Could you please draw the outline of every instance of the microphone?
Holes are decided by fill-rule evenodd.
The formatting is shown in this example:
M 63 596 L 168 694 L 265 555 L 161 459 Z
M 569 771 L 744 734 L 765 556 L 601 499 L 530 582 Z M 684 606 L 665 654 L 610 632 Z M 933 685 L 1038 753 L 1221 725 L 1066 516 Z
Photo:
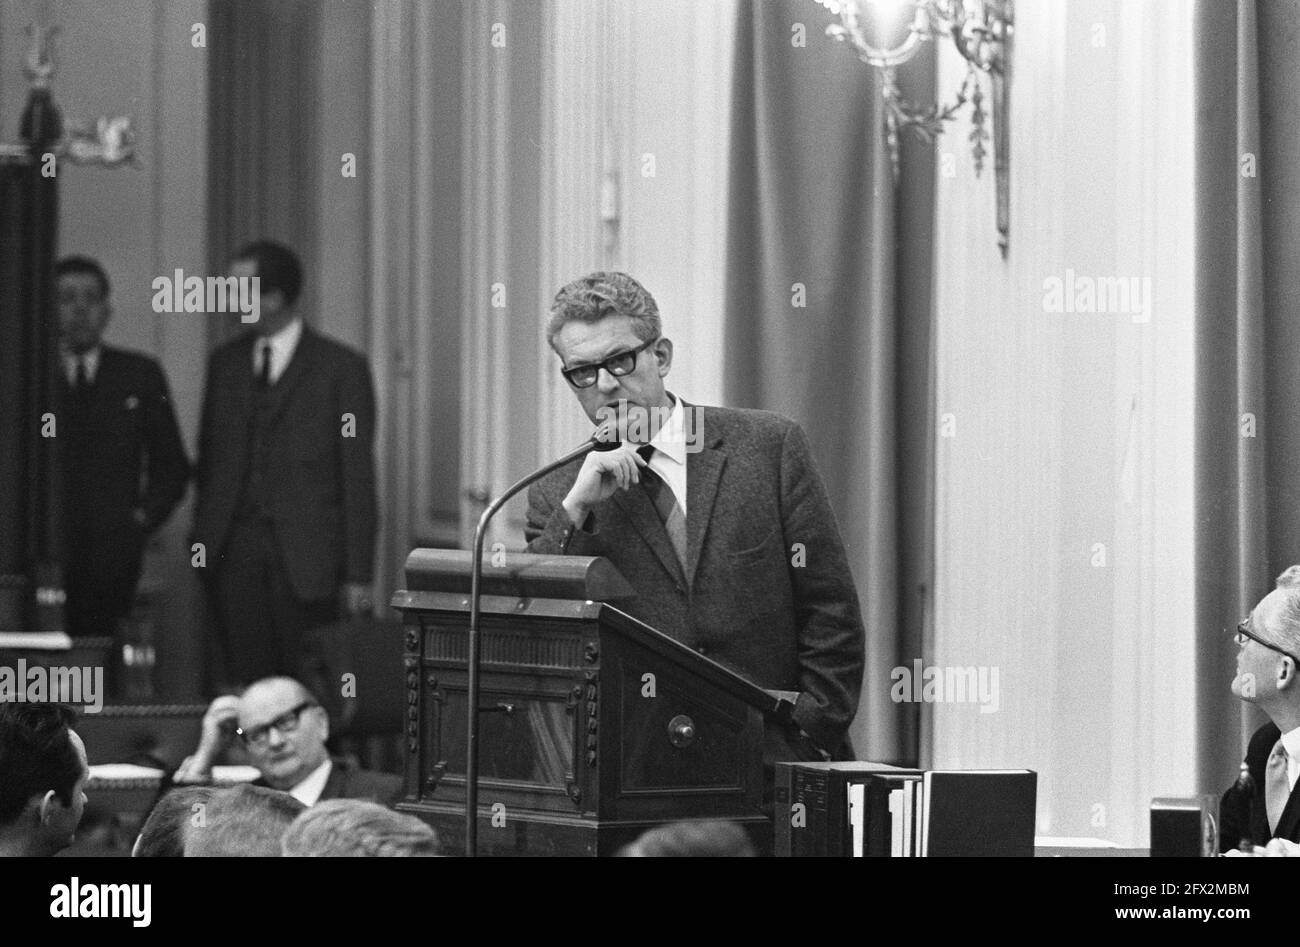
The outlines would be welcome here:
M 618 439 L 618 432 L 616 423 L 611 420 L 597 428 L 590 440 L 595 451 L 606 452 L 618 449 L 622 446 L 622 442 Z
M 611 419 L 600 426 L 587 441 L 518 481 L 505 491 L 484 510 L 475 532 L 471 564 L 471 608 L 468 634 L 467 743 L 465 816 L 465 854 L 469 857 L 477 856 L 477 830 L 479 747 L 479 687 L 481 656 L 481 637 L 480 633 L 482 560 L 488 523 L 504 504 L 518 493 L 555 470 L 594 451 L 607 452 L 621 447 L 616 423 Z

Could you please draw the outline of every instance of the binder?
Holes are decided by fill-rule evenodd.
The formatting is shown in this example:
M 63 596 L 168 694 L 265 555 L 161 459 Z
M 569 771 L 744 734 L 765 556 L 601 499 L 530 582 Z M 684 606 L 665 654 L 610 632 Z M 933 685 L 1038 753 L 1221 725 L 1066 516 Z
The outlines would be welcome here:
M 1036 773 L 1029 770 L 972 770 L 968 771 L 932 771 L 924 773 L 921 803 L 921 835 L 918 854 L 930 857 L 1008 856 L 1033 857 L 1036 799 Z
M 775 853 L 776 857 L 851 857 L 854 846 L 854 829 L 850 822 L 849 786 L 855 782 L 861 783 L 873 775 L 908 775 L 919 781 L 921 771 L 867 761 L 849 762 L 780 762 L 775 765 L 774 820 Z M 867 844 L 868 825 L 864 825 L 863 840 Z M 864 801 L 864 806 L 871 804 L 873 798 Z

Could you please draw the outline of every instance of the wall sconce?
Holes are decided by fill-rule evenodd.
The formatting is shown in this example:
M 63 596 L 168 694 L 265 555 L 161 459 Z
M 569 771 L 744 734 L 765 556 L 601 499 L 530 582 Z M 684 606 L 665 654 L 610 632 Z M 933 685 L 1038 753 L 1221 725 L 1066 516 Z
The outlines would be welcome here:
M 51 88 L 54 71 L 53 40 L 60 27 L 35 24 L 27 27 L 31 42 L 24 65 L 24 72 L 29 82 L 29 97 L 19 122 L 21 143 L 0 145 L 0 159 L 21 163 L 40 162 L 45 155 L 68 159 L 76 164 L 108 167 L 137 166 L 135 134 L 130 117 L 100 117 L 94 122 L 74 123 L 65 128 L 61 112 L 52 99 Z
M 991 84 L 993 141 L 997 199 L 997 227 L 1001 252 L 1005 259 L 1009 242 L 1009 112 L 1008 91 L 1014 0 L 817 0 L 841 21 L 826 28 L 828 35 L 853 45 L 861 61 L 881 71 L 886 138 L 896 183 L 898 178 L 898 130 L 910 127 L 932 143 L 965 104 L 970 103 L 972 129 L 969 137 L 977 176 L 981 174 L 990 136 L 980 75 L 987 75 Z M 950 106 L 936 102 L 917 106 L 904 98 L 897 87 L 895 69 L 914 57 L 923 43 L 948 35 L 969 68 Z

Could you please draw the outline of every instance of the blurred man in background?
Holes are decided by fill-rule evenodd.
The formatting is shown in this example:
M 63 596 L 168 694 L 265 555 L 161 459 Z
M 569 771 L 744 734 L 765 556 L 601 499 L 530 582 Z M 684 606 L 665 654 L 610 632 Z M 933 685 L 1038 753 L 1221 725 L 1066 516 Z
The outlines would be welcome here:
M 96 261 L 83 257 L 66 257 L 55 266 L 61 350 L 60 405 L 58 435 L 63 451 L 67 610 L 67 631 L 73 636 L 114 636 L 133 605 L 146 541 L 166 520 L 183 497 L 190 472 L 164 373 L 153 358 L 104 345 L 101 338 L 113 313 L 108 276 Z
M 371 611 L 376 508 L 373 450 L 375 407 L 370 371 L 364 356 L 312 330 L 297 307 L 303 274 L 296 254 L 280 244 L 259 240 L 236 253 L 230 275 L 259 281 L 260 317 L 253 330 L 217 349 L 209 361 L 199 440 L 194 541 L 204 544 L 207 566 L 203 571 L 216 615 L 225 668 L 217 690 L 275 674 L 298 676 L 323 697 L 339 687 L 319 648 L 319 630 L 338 621 L 341 612 L 357 614 Z
M 213 701 L 203 720 L 201 742 L 195 753 L 182 762 L 172 778 L 177 785 L 210 782 L 213 768 L 237 738 L 243 742 L 251 762 L 261 773 L 259 784 L 287 792 L 309 807 L 320 800 L 339 798 L 369 799 L 390 806 L 402 797 L 403 785 L 400 776 L 359 769 L 345 760 L 331 758 L 325 745 L 330 733 L 328 714 L 309 690 L 296 680 L 280 677 L 254 682 L 239 697 L 223 696 Z

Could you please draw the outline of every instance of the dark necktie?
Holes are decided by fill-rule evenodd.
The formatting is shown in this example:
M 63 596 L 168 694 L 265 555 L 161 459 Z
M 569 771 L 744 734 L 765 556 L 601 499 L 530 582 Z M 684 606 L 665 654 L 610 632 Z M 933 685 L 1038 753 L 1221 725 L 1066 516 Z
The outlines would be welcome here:
M 74 388 L 74 393 L 78 400 L 84 401 L 88 398 L 90 391 L 90 383 L 86 365 L 85 357 L 78 355 L 76 357 Z
M 271 383 L 271 361 L 272 347 L 270 341 L 262 342 L 260 350 L 259 373 L 258 377 L 259 385 L 262 389 L 266 389 L 270 387 Z
M 677 557 L 685 574 L 687 559 L 687 545 L 686 524 L 684 511 L 672 489 L 663 479 L 646 466 L 640 470 L 641 484 L 651 500 L 664 526 Z M 637 449 L 637 452 L 648 464 L 656 449 L 650 445 L 645 445 Z

